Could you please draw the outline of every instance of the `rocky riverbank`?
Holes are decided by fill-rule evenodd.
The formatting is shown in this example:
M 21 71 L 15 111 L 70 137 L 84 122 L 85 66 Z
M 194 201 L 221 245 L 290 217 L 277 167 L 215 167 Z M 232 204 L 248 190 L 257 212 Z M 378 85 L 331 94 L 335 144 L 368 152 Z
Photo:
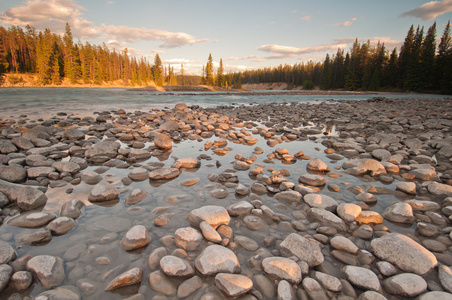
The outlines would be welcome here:
M 397 99 L 373 98 L 366 101 L 345 101 L 314 104 L 279 104 L 227 106 L 206 109 L 178 104 L 173 109 L 128 112 L 123 109 L 101 112 L 82 118 L 64 112 L 49 119 L 30 120 L 26 115 L 17 120 L 1 120 L 0 155 L 0 291 L 0 299 L 28 299 L 41 296 L 53 299 L 218 299 L 234 297 L 241 299 L 423 299 L 450 299 L 452 295 L 452 99 Z

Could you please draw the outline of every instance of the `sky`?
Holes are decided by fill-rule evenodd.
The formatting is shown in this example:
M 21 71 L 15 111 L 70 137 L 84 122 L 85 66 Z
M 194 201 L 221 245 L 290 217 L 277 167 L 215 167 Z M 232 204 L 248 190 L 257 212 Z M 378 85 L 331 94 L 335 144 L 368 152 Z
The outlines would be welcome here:
M 211 0 L 27 0 L 0 0 L 0 25 L 4 27 L 30 25 L 41 31 L 48 27 L 54 33 L 63 34 L 66 22 L 71 26 L 74 40 L 99 45 L 106 44 L 109 48 L 118 51 L 128 48 L 129 55 L 146 58 L 152 63 L 157 52 L 165 65 L 171 65 L 177 72 L 183 62 L 185 73 L 200 75 L 202 68 L 211 53 L 216 68 L 221 57 L 226 72 L 240 71 L 313 61 L 324 61 L 326 53 L 335 54 L 338 48 L 348 51 L 357 37 L 360 42 L 371 41 L 371 45 L 376 45 L 378 41 L 384 42 L 388 52 L 401 45 L 411 25 L 425 27 L 425 32 L 436 20 L 437 26 L 437 40 L 441 36 L 447 23 L 452 17 L 452 0 L 425 1 L 413 0 L 341 0 L 306 1 L 302 0 L 231 0 L 227 1 Z

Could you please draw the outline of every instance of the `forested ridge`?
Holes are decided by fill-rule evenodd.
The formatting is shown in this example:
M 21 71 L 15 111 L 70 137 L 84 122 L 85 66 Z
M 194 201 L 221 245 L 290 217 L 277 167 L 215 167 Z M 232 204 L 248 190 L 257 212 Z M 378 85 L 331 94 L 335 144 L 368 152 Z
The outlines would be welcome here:
M 436 21 L 425 33 L 423 27 L 417 27 L 411 26 L 403 43 L 399 50 L 395 48 L 389 53 L 384 44 L 379 42 L 376 46 L 369 43 L 359 43 L 357 38 L 351 49 L 345 53 L 343 49 L 338 49 L 336 54 L 331 56 L 327 54 L 324 62 L 312 62 L 289 65 L 281 65 L 277 67 L 252 70 L 236 73 L 240 78 L 242 84 L 283 82 L 293 86 L 303 85 L 306 90 L 318 86 L 324 90 L 337 89 L 354 90 L 369 90 L 408 91 L 431 92 L 452 94 L 452 48 L 450 22 L 449 20 L 437 47 L 436 38 Z
M 186 76 L 182 65 L 178 75 L 172 67 L 163 65 L 157 53 L 152 64 L 143 57 L 138 59 L 129 55 L 126 47 L 123 51 L 110 50 L 105 44 L 98 46 L 74 41 L 69 25 L 66 25 L 66 32 L 63 36 L 51 33 L 49 29 L 38 33 L 31 25 L 24 28 L 13 26 L 7 29 L 0 26 L 0 76 L 5 73 L 26 73 L 35 74 L 37 78 L 35 85 L 59 85 L 63 83 L 100 85 L 112 82 L 120 82 L 123 86 L 169 85 L 195 85 L 200 83 L 225 87 L 241 88 L 241 84 L 256 83 L 286 83 L 292 86 L 302 86 L 306 89 L 318 87 L 324 90 L 340 89 L 353 91 L 358 90 L 414 91 L 452 94 L 452 47 L 450 23 L 449 20 L 437 46 L 436 35 L 436 22 L 425 32 L 423 27 L 410 27 L 402 46 L 388 51 L 382 42 L 372 46 L 370 42 L 360 43 L 357 38 L 347 53 L 344 49 L 338 49 L 335 55 L 327 54 L 324 61 L 303 63 L 223 74 L 224 70 L 222 58 L 218 69 L 214 71 L 211 53 L 201 76 Z M 8 80 L 20 80 L 20 78 L 9 77 Z

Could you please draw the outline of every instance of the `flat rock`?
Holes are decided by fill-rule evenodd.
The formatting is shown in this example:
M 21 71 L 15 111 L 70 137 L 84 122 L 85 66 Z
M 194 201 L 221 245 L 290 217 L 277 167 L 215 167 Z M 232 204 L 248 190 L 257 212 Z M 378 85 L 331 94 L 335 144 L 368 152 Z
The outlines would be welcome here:
M 250 166 L 247 162 L 241 161 L 235 161 L 233 164 L 233 168 L 236 170 L 242 171 L 247 170 L 251 167 Z
M 95 185 L 94 187 L 91 191 L 88 197 L 88 200 L 92 202 L 98 202 L 109 201 L 114 200 L 118 198 L 119 193 L 118 189 L 105 180 L 104 180 Z
M 437 211 L 441 209 L 441 206 L 437 203 L 433 201 L 427 201 L 412 199 L 413 200 L 408 200 L 404 202 L 407 203 L 412 206 L 413 210 L 416 211 Z
M 227 190 L 224 188 L 217 188 L 219 189 L 215 189 L 211 191 L 210 192 L 211 196 L 218 199 L 222 199 L 226 198 L 229 195 Z
M 14 260 L 17 258 L 17 254 L 15 250 L 6 242 L 5 242 L 2 240 L 0 240 L 0 264 L 6 264 L 13 260 Z
M 115 289 L 140 283 L 142 279 L 143 271 L 140 267 L 135 267 L 123 273 L 116 277 L 109 283 L 105 289 L 107 291 L 115 290 Z
M 215 276 L 215 284 L 218 289 L 224 294 L 228 297 L 237 297 L 248 292 L 253 286 L 252 280 L 247 277 L 243 275 L 232 274 L 224 273 L 220 273 Z
M 366 224 L 373 223 L 378 224 L 383 223 L 384 219 L 378 212 L 372 211 L 361 211 L 361 212 L 355 219 L 357 222 Z
M 42 288 L 49 289 L 57 286 L 65 279 L 64 264 L 62 259 L 58 257 L 47 255 L 39 255 L 30 259 L 27 264 L 27 269 L 31 271 L 41 284 Z
M 22 167 L 18 165 L 0 165 L 0 179 L 3 180 L 13 183 L 19 183 L 25 181 L 27 174 L 26 170 Z
M 358 297 L 358 300 L 386 300 L 388 299 L 381 294 L 377 292 L 373 291 L 367 291 L 363 293 Z
M 191 295 L 200 288 L 203 284 L 203 283 L 202 279 L 198 276 L 193 276 L 192 278 L 188 279 L 181 283 L 177 289 L 177 297 L 180 299 L 185 298 Z
M 142 149 L 131 149 L 128 155 L 129 158 L 134 158 L 141 161 L 141 160 L 145 160 L 151 157 L 151 153 L 149 151 Z
M 28 150 L 35 147 L 35 145 L 28 139 L 21 137 L 16 137 L 11 140 L 11 142 L 18 148 L 24 150 Z
M 433 254 L 415 241 L 404 235 L 396 233 L 390 233 L 376 239 L 372 240 L 371 244 L 372 252 L 375 256 L 382 260 L 388 261 L 404 271 L 414 273 L 422 276 L 436 266 L 437 260 Z
M 236 193 L 243 196 L 248 195 L 250 193 L 250 189 L 246 186 L 245 185 L 238 183 L 235 189 L 235 191 Z
M 51 167 L 34 167 L 27 169 L 27 177 L 31 178 L 44 177 L 48 177 L 50 173 L 55 172 L 55 168 Z
M 168 250 L 164 247 L 159 247 L 161 248 L 157 248 L 152 251 L 148 258 L 148 266 L 151 271 L 155 270 L 159 265 L 160 259 L 165 256 L 168 255 Z
M 179 176 L 181 172 L 178 168 L 161 168 L 163 169 L 159 169 L 149 172 L 149 178 L 153 180 L 167 180 L 172 179 Z
M 309 267 L 313 267 L 319 265 L 324 261 L 324 257 L 321 251 L 320 247 L 317 243 L 307 239 L 300 235 L 295 233 L 291 233 L 281 242 L 280 247 L 280 251 L 283 256 L 288 257 L 295 256 L 299 259 L 308 263 Z
M 193 276 L 195 272 L 193 268 L 190 263 L 186 260 L 172 255 L 169 255 L 162 257 L 160 261 L 160 266 L 162 270 L 166 275 L 174 277 L 186 277 Z
M 80 300 L 81 296 L 77 293 L 69 289 L 59 287 L 51 290 L 45 291 L 37 295 L 34 299 L 63 300 Z
M 299 178 L 299 182 L 310 186 L 316 186 L 314 187 L 321 186 L 322 186 L 326 184 L 326 181 L 323 176 L 318 175 L 306 174 L 305 175 L 301 175 Z
M 419 296 L 418 299 L 421 300 L 448 300 L 452 299 L 452 294 L 450 293 L 445 292 L 441 291 L 433 291 L 431 292 L 425 293 Z
M 277 289 L 277 299 L 280 300 L 295 300 L 298 298 L 296 298 L 294 290 L 292 286 L 289 282 L 285 280 L 281 280 L 278 284 Z
M 386 279 L 383 282 L 384 290 L 393 295 L 404 297 L 415 297 L 420 294 L 424 292 L 427 288 L 427 282 L 420 276 L 415 274 L 409 273 L 402 273 Z
M 20 235 L 16 238 L 16 242 L 20 244 L 27 245 L 39 245 L 47 243 L 51 241 L 52 237 L 51 232 L 48 230 L 41 230 L 28 234 L 24 234 Z
M 68 161 L 59 161 L 61 162 L 56 162 L 52 164 L 52 167 L 56 169 L 59 172 L 63 172 L 73 174 L 79 171 L 80 170 L 80 166 L 76 163 Z
M 349 253 L 356 254 L 359 250 L 359 248 L 349 239 L 343 236 L 334 236 L 330 241 L 331 246 L 336 249 L 345 251 Z
M 286 190 L 288 191 L 283 191 L 276 194 L 274 196 L 277 200 L 281 201 L 296 202 L 300 202 L 302 198 L 302 196 L 299 192 L 291 190 Z
M 383 215 L 384 218 L 392 222 L 401 223 L 411 224 L 415 221 L 415 217 L 414 217 L 412 208 L 408 203 L 402 202 L 397 202 L 386 209 Z
M 86 158 L 93 158 L 99 156 L 103 156 L 111 158 L 115 158 L 118 154 L 118 150 L 121 146 L 119 142 L 106 141 L 102 141 L 93 145 L 90 149 L 86 150 L 85 153 Z
M 450 197 L 452 196 L 452 186 L 440 183 L 434 182 L 432 182 L 432 183 L 428 185 L 428 190 L 431 194 L 436 195 L 438 195 Z
M 13 218 L 8 221 L 8 225 L 26 228 L 35 228 L 40 227 L 46 225 L 56 218 L 56 215 L 52 213 L 42 212 L 31 212 L 27 213 L 24 213 L 18 216 Z
M 9 280 L 10 281 L 13 270 L 11 266 L 6 264 L 0 264 L 0 292 L 2 292 L 8 284 Z
M 196 268 L 202 275 L 209 276 L 215 275 L 219 273 L 240 273 L 240 264 L 234 252 L 227 248 L 219 245 L 211 245 L 204 249 L 202 253 L 196 258 L 195 263 Z
M 410 195 L 415 195 L 417 194 L 416 189 L 416 184 L 413 182 L 399 182 L 395 184 L 397 189 Z
M 338 205 L 338 202 L 332 198 L 326 195 L 318 194 L 308 194 L 303 197 L 304 201 L 311 207 L 321 208 L 332 212 L 335 212 Z
M 230 221 L 230 216 L 225 208 L 221 206 L 207 205 L 193 210 L 188 214 L 186 218 L 192 226 L 199 227 L 199 224 L 203 221 L 207 221 L 215 230 L 219 226 L 223 224 L 228 226 Z
M 308 295 L 310 299 L 324 299 L 324 300 L 328 299 L 328 298 L 324 290 L 320 284 L 316 279 L 308 277 L 307 277 L 303 279 L 302 285 L 304 289 Z
M 319 172 L 329 172 L 330 170 L 330 168 L 321 160 L 317 158 L 308 163 L 307 165 L 307 169 L 312 171 Z
M 187 251 L 193 251 L 199 246 L 203 239 L 203 237 L 201 233 L 197 230 L 193 228 L 189 227 L 184 227 L 186 228 L 180 228 L 176 230 L 174 236 L 176 245 L 186 250 Z
M 84 139 L 85 135 L 80 129 L 76 128 L 72 128 L 65 130 L 62 135 L 64 139 L 73 140 L 79 140 Z
M 259 247 L 258 243 L 252 239 L 248 237 L 239 235 L 236 235 L 234 238 L 234 242 L 241 246 L 243 248 L 248 251 L 256 251 Z
M 33 279 L 31 273 L 27 271 L 19 271 L 14 273 L 11 277 L 9 284 L 9 286 L 19 291 L 23 291 L 27 289 L 32 283 Z M 2 289 L 1 283 L 0 282 L 0 292 Z M 0 269 L 0 274 L 3 272 Z M 2 277 L 2 275 L 1 274 L 0 277 Z M 1 269 L 1 265 L 0 268 Z
M 121 241 L 121 245 L 123 249 L 128 250 L 132 250 L 140 248 L 146 246 L 151 240 L 151 238 L 147 229 L 142 225 L 135 225 L 125 234 Z
M 50 231 L 53 235 L 62 235 L 68 232 L 74 228 L 77 224 L 77 222 L 73 219 L 69 217 L 58 217 L 49 223 L 46 227 L 46 229 Z
M 342 274 L 344 279 L 348 280 L 351 284 L 361 289 L 366 290 L 380 291 L 381 289 L 379 280 L 376 274 L 372 271 L 368 269 L 362 267 L 352 266 L 345 266 L 342 270 Z
M 248 215 L 242 220 L 246 227 L 251 230 L 259 230 L 264 228 L 268 225 L 267 224 L 263 219 L 258 216 L 252 215 Z
M 137 169 L 133 169 L 128 175 L 129 178 L 134 181 L 143 181 L 148 179 L 149 177 L 149 172 L 147 169 L 143 168 L 135 168 Z
M 352 159 L 342 164 L 342 168 L 346 170 L 350 168 L 360 168 L 365 170 L 365 172 L 371 172 L 379 174 L 386 174 L 386 170 L 384 166 L 378 161 L 374 159 Z
M 168 135 L 164 134 L 157 134 L 154 139 L 154 144 L 159 148 L 164 150 L 168 150 L 172 148 L 172 140 Z
M 262 266 L 264 271 L 269 275 L 280 279 L 289 281 L 292 284 L 298 284 L 301 282 L 302 278 L 301 270 L 298 264 L 294 261 L 290 259 L 282 257 L 266 257 L 262 262 Z
M 345 224 L 343 220 L 331 212 L 321 208 L 310 208 L 308 211 L 308 216 L 309 216 L 319 222 L 335 228 L 339 230 L 345 231 L 347 229 Z

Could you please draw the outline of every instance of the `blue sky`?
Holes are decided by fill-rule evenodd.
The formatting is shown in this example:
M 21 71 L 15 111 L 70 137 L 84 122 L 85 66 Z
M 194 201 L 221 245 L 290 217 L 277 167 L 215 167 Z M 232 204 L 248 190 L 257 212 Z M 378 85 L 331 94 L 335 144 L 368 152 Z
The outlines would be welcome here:
M 5 27 L 12 25 L 22 26 L 29 24 L 41 31 L 48 27 L 53 32 L 62 33 L 66 22 L 70 24 L 75 39 L 99 45 L 105 42 L 109 48 L 119 50 L 127 48 L 131 55 L 148 57 L 152 62 L 157 52 L 165 64 L 171 64 L 177 70 L 184 62 L 184 70 L 194 74 L 199 74 L 210 52 L 216 65 L 222 57 L 226 71 L 233 71 L 313 61 L 322 61 L 327 53 L 334 54 L 338 47 L 348 50 L 355 39 L 365 42 L 370 39 L 374 46 L 380 39 L 390 51 L 402 43 L 411 24 L 424 26 L 426 31 L 436 20 L 439 39 L 448 20 L 452 18 L 452 0 L 429 1 L 407 0 L 393 0 L 367 1 L 363 0 L 323 1 L 283 0 L 279 1 L 257 0 L 227 1 L 207 0 L 126 0 L 28 0 L 24 1 L 0 0 L 0 24 Z

